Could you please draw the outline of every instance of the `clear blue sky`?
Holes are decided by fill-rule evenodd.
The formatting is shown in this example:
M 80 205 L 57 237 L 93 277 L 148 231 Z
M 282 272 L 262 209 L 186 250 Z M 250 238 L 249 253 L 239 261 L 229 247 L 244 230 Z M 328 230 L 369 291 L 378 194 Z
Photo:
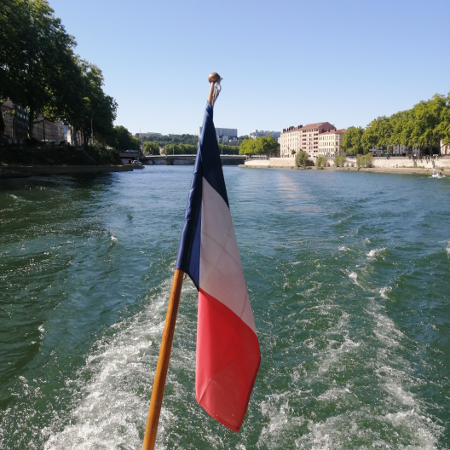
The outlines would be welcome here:
M 208 74 L 216 70 L 223 78 L 222 91 L 215 108 L 215 127 L 237 128 L 240 136 L 255 129 L 280 130 L 288 126 L 328 120 L 337 127 L 365 126 L 376 117 L 411 108 L 417 102 L 431 98 L 435 93 L 446 94 L 450 91 L 450 29 L 448 21 L 450 10 L 450 0 L 416 0 L 280 1 L 129 0 L 49 0 L 50 5 L 78 44 L 76 51 L 82 58 L 99 66 L 105 78 L 105 92 L 115 98 L 119 105 L 116 124 L 124 125 L 131 132 L 196 133 L 201 123 L 209 89 Z

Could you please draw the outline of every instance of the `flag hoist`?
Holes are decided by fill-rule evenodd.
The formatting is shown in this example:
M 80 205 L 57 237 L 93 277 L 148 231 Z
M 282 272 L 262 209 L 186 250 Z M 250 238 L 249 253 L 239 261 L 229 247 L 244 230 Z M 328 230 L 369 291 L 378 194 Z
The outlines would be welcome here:
M 260 363 L 260 350 L 232 222 L 213 119 L 213 106 L 220 92 L 221 77 L 213 72 L 208 79 L 211 84 L 185 215 L 175 270 L 153 387 L 145 435 L 142 450 L 149 450 L 154 448 L 180 297 L 184 273 L 188 274 L 198 289 L 198 311 L 196 365 L 196 400 L 215 419 L 232 430 L 238 432 L 242 424 Z

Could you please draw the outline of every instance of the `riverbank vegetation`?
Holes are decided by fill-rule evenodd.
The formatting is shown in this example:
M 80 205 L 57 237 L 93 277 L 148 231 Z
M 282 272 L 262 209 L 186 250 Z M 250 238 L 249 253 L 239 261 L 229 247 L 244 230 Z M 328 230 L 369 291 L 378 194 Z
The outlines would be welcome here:
M 161 149 L 161 154 L 166 155 L 176 155 L 187 154 L 191 155 L 197 153 L 198 145 L 182 144 L 167 144 Z M 239 154 L 239 147 L 234 146 L 219 144 L 220 154 L 227 155 L 234 155 Z M 144 142 L 144 149 L 146 148 L 147 142 Z M 151 147 L 152 151 L 156 148 Z M 153 154 L 160 154 L 158 153 L 150 153 Z
M 76 147 L 67 146 L 63 147 L 52 146 L 36 147 L 30 147 L 20 146 L 3 148 L 0 154 L 0 167 L 15 165 L 93 165 L 116 164 L 121 164 L 121 159 L 117 150 L 106 150 L 97 143 L 92 146 Z
M 127 149 L 136 150 L 140 150 L 140 140 L 136 137 L 131 134 L 126 127 L 118 125 L 120 126 L 115 126 L 111 135 L 108 139 L 109 145 L 119 150 L 129 150 Z
M 280 154 L 280 147 L 277 141 L 271 136 L 266 137 L 262 136 L 255 139 L 246 139 L 240 144 L 239 149 L 239 154 L 243 155 L 256 156 L 278 157 Z
M 104 80 L 102 72 L 97 66 L 82 59 L 73 52 L 76 46 L 75 38 L 67 33 L 59 18 L 54 17 L 54 12 L 46 0 L 1 0 L 0 33 L 0 104 L 9 98 L 13 103 L 28 108 L 28 135 L 32 140 L 35 120 L 39 113 L 49 120 L 59 120 L 72 126 L 75 132 L 81 132 L 86 145 L 93 129 L 95 138 L 108 145 L 115 142 L 113 123 L 116 117 L 117 102 L 103 91 Z M 4 128 L 3 119 L 0 114 L 0 138 Z
M 318 169 L 324 169 L 327 165 L 327 157 L 323 156 L 318 156 L 316 159 L 316 165 Z
M 174 134 L 168 135 L 162 135 L 158 133 L 155 133 L 148 136 L 144 136 L 140 139 L 144 142 L 152 142 L 156 144 L 161 148 L 165 147 L 167 145 L 173 144 L 177 145 L 178 144 L 193 145 L 194 147 L 198 147 L 198 136 L 189 134 L 173 135 Z
M 162 135 L 155 133 L 154 135 L 144 136 L 141 138 L 144 144 L 144 153 L 149 154 L 156 155 L 161 153 L 166 155 L 177 154 L 196 154 L 198 147 L 198 136 L 196 135 L 185 134 L 179 135 Z M 238 143 L 242 142 L 244 138 L 238 138 L 237 144 L 219 144 L 220 153 L 226 155 L 235 155 L 239 154 L 239 147 Z
M 308 156 L 307 152 L 301 150 L 297 152 L 295 156 L 295 163 L 297 167 L 302 167 L 306 168 L 308 161 Z
M 364 155 L 358 154 L 356 160 L 356 164 L 358 169 L 362 168 L 360 167 L 367 168 L 372 168 L 373 166 L 373 155 L 370 153 Z
M 398 112 L 389 117 L 383 116 L 374 120 L 364 129 L 360 127 L 350 127 L 344 135 L 341 150 L 354 154 L 367 154 L 370 148 L 382 149 L 389 153 L 393 153 L 393 145 L 403 145 L 409 148 L 420 147 L 423 155 L 430 155 L 439 153 L 441 140 L 444 144 L 450 143 L 450 94 L 446 96 L 437 94 L 427 101 L 422 101 L 415 105 L 409 110 Z

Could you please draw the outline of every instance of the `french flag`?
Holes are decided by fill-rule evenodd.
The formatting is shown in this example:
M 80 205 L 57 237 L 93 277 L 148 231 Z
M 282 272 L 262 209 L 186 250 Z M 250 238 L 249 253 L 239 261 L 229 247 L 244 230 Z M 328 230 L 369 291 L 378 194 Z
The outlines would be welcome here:
M 198 289 L 198 310 L 196 372 L 196 400 L 215 419 L 237 433 L 242 425 L 261 360 L 259 344 L 233 227 L 213 119 L 213 108 L 208 101 L 206 109 L 185 216 L 176 267 L 190 276 Z

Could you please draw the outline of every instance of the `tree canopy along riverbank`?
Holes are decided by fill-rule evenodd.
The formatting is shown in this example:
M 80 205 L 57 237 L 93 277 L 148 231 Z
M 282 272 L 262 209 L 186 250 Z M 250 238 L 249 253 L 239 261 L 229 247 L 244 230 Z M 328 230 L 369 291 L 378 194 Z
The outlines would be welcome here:
M 243 141 L 240 145 L 239 150 L 239 154 L 244 155 L 259 155 L 263 156 L 274 157 L 279 156 L 280 151 L 280 147 L 277 141 L 271 135 L 267 137 L 263 136 L 258 137 L 256 140 L 251 138 Z
M 0 104 L 8 98 L 15 104 L 21 105 L 29 109 L 28 124 L 28 137 L 33 138 L 33 124 L 37 114 L 43 113 L 46 118 L 52 120 L 60 120 L 73 126 L 74 130 L 82 133 L 86 142 L 94 129 L 96 139 L 113 146 L 117 142 L 112 122 L 116 119 L 117 101 L 103 91 L 104 78 L 99 67 L 83 59 L 74 52 L 76 45 L 75 38 L 67 33 L 60 19 L 54 16 L 54 12 L 46 0 L 2 0 L 0 19 Z M 3 121 L 0 117 L 0 137 L 2 132 Z
M 155 155 L 162 154 L 169 155 L 176 154 L 196 154 L 198 146 L 198 136 L 189 134 L 175 135 L 163 135 L 156 133 L 154 135 L 144 136 L 141 138 L 144 143 L 144 153 Z M 232 155 L 239 154 L 239 145 L 234 145 L 218 144 L 222 155 Z M 238 143 L 241 143 L 244 138 L 240 137 L 238 139 Z
M 360 127 L 350 127 L 344 135 L 341 149 L 349 153 L 358 154 L 366 154 L 370 148 L 384 148 L 388 153 L 392 153 L 394 145 L 403 145 L 407 147 L 420 147 L 423 154 L 428 155 L 439 153 L 441 140 L 444 144 L 450 143 L 450 93 L 446 96 L 437 94 L 427 101 L 422 101 L 415 105 L 409 110 L 398 112 L 389 117 L 382 116 L 375 119 L 364 129 Z

